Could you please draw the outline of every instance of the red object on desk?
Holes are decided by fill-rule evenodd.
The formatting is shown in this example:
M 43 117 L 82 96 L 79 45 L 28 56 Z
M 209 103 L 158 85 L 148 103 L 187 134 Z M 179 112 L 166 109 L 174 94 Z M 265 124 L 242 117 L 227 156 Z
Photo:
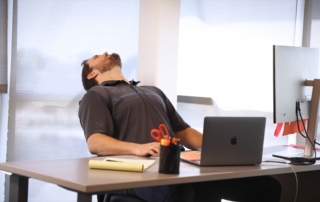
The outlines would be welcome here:
M 283 127 L 282 136 L 284 136 L 297 133 L 304 132 L 304 125 L 307 125 L 308 121 L 308 119 L 304 119 L 303 121 L 301 120 L 298 121 L 298 125 L 296 121 L 292 122 L 280 123 L 277 124 L 274 132 L 274 136 L 277 137 L 279 136 L 282 129 Z M 300 128 L 300 132 L 299 130 Z
M 166 138 L 164 139 L 169 139 L 170 137 L 168 130 L 165 124 L 160 124 L 158 128 L 159 129 L 152 129 L 150 133 L 151 137 L 157 141 L 157 142 L 161 142 L 161 139 Z

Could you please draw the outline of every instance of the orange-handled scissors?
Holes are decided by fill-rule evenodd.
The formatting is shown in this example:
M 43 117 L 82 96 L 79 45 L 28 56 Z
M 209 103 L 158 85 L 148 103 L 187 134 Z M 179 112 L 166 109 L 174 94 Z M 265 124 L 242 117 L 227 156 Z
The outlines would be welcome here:
M 170 136 L 167 128 L 165 124 L 160 124 L 158 128 L 159 129 L 152 129 L 150 133 L 151 137 L 157 141 L 160 142 L 162 141 L 160 140 L 164 138 L 169 139 L 170 137 Z

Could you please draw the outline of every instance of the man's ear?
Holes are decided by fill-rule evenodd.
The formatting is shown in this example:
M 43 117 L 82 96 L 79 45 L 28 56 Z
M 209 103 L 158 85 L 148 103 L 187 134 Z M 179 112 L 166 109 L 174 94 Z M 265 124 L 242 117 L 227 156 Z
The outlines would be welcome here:
M 92 72 L 87 75 L 87 79 L 90 80 L 94 78 L 98 75 L 98 72 L 95 70 L 92 71 Z

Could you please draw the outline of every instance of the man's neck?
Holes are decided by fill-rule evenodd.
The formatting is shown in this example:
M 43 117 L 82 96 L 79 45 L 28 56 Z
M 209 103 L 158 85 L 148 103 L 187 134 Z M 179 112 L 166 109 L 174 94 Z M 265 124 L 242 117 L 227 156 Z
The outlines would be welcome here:
M 105 81 L 116 80 L 123 80 L 127 82 L 128 83 L 129 83 L 128 81 L 123 75 L 120 67 L 117 66 L 108 71 L 101 74 L 96 78 L 99 84 L 100 84 Z

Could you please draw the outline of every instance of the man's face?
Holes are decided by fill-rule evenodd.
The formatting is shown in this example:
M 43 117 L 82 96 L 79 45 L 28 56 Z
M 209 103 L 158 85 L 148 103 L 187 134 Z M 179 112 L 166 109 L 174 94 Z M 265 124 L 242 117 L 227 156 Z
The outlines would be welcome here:
M 121 61 L 119 55 L 114 53 L 110 55 L 106 52 L 100 55 L 96 55 L 91 58 L 87 61 L 87 63 L 91 68 L 99 70 L 102 73 L 111 69 L 115 66 L 117 65 L 121 67 Z

